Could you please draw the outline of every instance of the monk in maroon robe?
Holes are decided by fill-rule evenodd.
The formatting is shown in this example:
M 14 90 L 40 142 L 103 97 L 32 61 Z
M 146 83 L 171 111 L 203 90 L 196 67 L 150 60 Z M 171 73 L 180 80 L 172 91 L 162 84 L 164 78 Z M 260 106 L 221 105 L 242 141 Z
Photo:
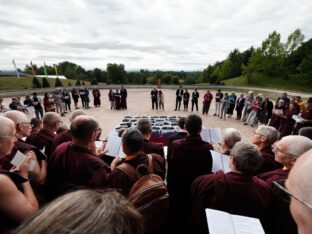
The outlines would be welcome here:
M 43 127 L 38 133 L 34 133 L 27 137 L 26 142 L 37 147 L 42 150 L 44 147 L 45 149 L 45 153 L 48 157 L 51 155 L 52 151 L 52 145 L 55 135 L 56 137 L 56 132 L 62 123 L 60 115 L 54 112 L 46 112 L 43 118 Z
M 170 213 L 169 220 L 170 226 L 170 231 L 185 231 L 186 225 L 191 207 L 190 189 L 192 183 L 198 176 L 211 173 L 212 165 L 212 159 L 210 150 L 213 150 L 212 145 L 202 140 L 200 134 L 202 127 L 202 119 L 197 115 L 189 115 L 185 121 L 185 127 L 189 135 L 182 139 L 173 141 L 171 145 L 171 150 L 167 157 L 168 165 L 167 183 L 170 196 Z
M 159 155 L 163 157 L 164 159 L 164 150 L 163 145 L 162 143 L 150 142 L 150 140 L 152 132 L 152 128 L 150 123 L 148 119 L 142 118 L 143 119 L 139 119 L 137 125 L 137 129 L 143 134 L 144 138 L 144 142 L 140 150 L 147 154 L 154 153 Z
M 262 159 L 263 159 L 261 165 L 255 172 L 255 174 L 259 174 L 265 172 L 274 170 L 279 168 L 283 168 L 281 164 L 275 161 L 275 157 L 274 153 L 271 148 L 274 143 L 278 140 L 279 136 L 279 135 L 278 131 L 274 128 L 270 126 L 260 125 L 254 132 L 252 139 L 252 143 L 258 146 L 259 149 L 261 153 Z
M 278 130 L 280 134 L 280 138 L 284 137 L 285 136 L 291 135 L 292 132 L 295 124 L 296 123 L 294 119 L 293 118 L 292 119 L 293 115 L 298 115 L 300 112 L 300 107 L 298 103 L 293 99 L 292 99 L 290 103 L 289 109 L 287 109 L 285 110 L 283 115 L 281 115 L 280 124 Z
M 265 230 L 269 231 L 269 210 L 272 199 L 272 195 L 270 187 L 263 181 L 253 176 L 252 175 L 261 162 L 261 156 L 257 147 L 252 144 L 237 142 L 231 152 L 231 157 L 230 164 L 231 172 L 224 174 L 224 171 L 219 171 L 215 174 L 199 176 L 192 185 L 192 197 L 193 205 L 190 219 L 192 224 L 194 225 L 194 233 L 208 233 L 206 216 L 205 215 L 205 209 L 208 208 L 220 210 L 227 212 L 231 214 L 240 215 L 257 218 L 260 220 Z
M 108 178 L 108 186 L 112 188 L 116 188 L 121 189 L 124 193 L 128 195 L 130 190 L 132 186 L 136 181 L 129 175 L 124 171 L 117 166 L 121 163 L 129 165 L 138 170 L 142 167 L 146 170 L 149 166 L 149 160 L 147 154 L 140 150 L 141 146 L 143 143 L 143 136 L 140 131 L 132 129 L 127 129 L 122 136 L 122 146 L 126 156 L 125 160 L 121 162 L 120 158 L 117 158 L 112 162 L 111 167 L 112 171 Z M 152 153 L 152 162 L 153 174 L 159 175 L 160 177 L 164 179 L 166 170 L 164 158 L 157 154 Z M 145 172 L 140 173 L 145 175 Z
M 71 124 L 70 129 L 72 136 L 72 142 L 66 142 L 57 147 L 51 156 L 48 161 L 47 189 L 51 198 L 54 198 L 70 189 L 80 186 L 93 187 L 104 187 L 106 182 L 106 177 L 109 170 L 108 165 L 91 151 L 89 147 L 95 140 L 99 126 L 97 121 L 93 117 L 85 116 L 77 116 Z
M 283 101 L 282 99 L 276 104 L 275 108 L 272 113 L 271 119 L 269 125 L 270 126 L 271 126 L 277 129 L 279 128 L 280 124 L 281 115 L 283 115 L 285 110 L 288 109 L 285 105 L 284 99 Z M 283 112 L 281 113 L 277 112 L 279 111 Z
M 283 138 L 274 146 L 275 158 L 276 161 L 283 165 L 283 169 L 278 169 L 268 172 L 257 175 L 257 177 L 263 180 L 270 186 L 273 188 L 274 195 L 274 200 L 272 210 L 273 215 L 271 221 L 272 233 L 277 234 L 294 234 L 298 233 L 297 227 L 290 213 L 289 206 L 289 196 L 287 196 L 274 185 L 272 181 L 279 181 L 279 183 L 286 180 L 291 169 L 294 165 L 297 159 L 304 153 L 310 149 L 312 149 L 312 141 L 305 137 L 299 136 L 287 136 Z

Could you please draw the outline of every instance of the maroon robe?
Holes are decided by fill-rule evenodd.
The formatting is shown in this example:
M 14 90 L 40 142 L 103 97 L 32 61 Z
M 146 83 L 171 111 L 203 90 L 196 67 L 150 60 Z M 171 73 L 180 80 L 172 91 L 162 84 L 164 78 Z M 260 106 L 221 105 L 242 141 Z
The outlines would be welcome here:
M 271 148 L 271 146 L 266 146 L 266 147 L 260 150 L 261 154 L 263 159 L 261 164 L 257 171 L 254 174 L 256 175 L 265 172 L 271 171 L 283 167 L 283 165 L 275 161 L 275 155 Z
M 130 190 L 132 186 L 135 182 L 132 180 L 130 176 L 123 171 L 116 168 L 110 174 L 108 178 L 108 187 L 120 189 L 126 194 L 128 195 Z M 153 173 L 160 176 L 160 177 L 164 179 L 166 171 L 165 162 L 164 158 L 157 154 L 152 154 L 153 160 L 152 159 L 153 167 Z M 141 151 L 136 154 L 135 158 L 134 158 L 130 160 L 126 160 L 122 163 L 127 163 L 136 168 L 140 165 L 143 164 L 147 167 L 148 167 L 148 158 L 146 154 L 142 151 Z
M 282 180 L 286 180 L 288 176 L 290 170 L 276 169 L 276 170 L 264 173 L 257 175 L 257 177 L 265 181 L 268 185 L 272 187 L 273 192 L 274 196 L 272 210 L 272 218 L 271 223 L 272 233 L 277 234 L 297 234 L 298 232 L 296 224 L 291 214 L 289 209 L 290 203 L 289 196 L 285 195 L 285 193 L 278 188 L 273 184 L 273 181 Z
M 11 169 L 13 165 L 10 163 L 11 161 L 14 157 L 17 151 L 19 151 L 23 153 L 25 153 L 28 151 L 34 151 L 35 155 L 36 154 L 37 161 L 46 160 L 46 156 L 35 146 L 25 143 L 23 140 L 19 139 L 14 144 L 14 146 L 11 151 L 11 153 L 0 159 L 0 164 L 3 169 L 9 170 Z
M 162 143 L 158 143 L 152 142 L 146 139 L 144 139 L 144 142 L 141 148 L 140 147 L 140 151 L 142 151 L 147 154 L 154 153 L 159 155 L 164 158 L 164 150 L 163 145 Z
M 52 143 L 56 134 L 52 134 L 47 131 L 48 130 L 42 129 L 37 133 L 34 133 L 27 137 L 26 141 L 27 143 L 35 146 L 42 150 L 44 147 L 45 149 L 45 153 L 48 157 L 51 155 L 52 151 Z
M 11 233 L 12 230 L 16 228 L 17 228 L 18 224 L 13 220 L 7 217 L 3 214 L 0 211 L 0 233 Z M 26 179 L 17 173 L 8 171 L 9 170 L 1 169 L 0 170 L 0 174 L 3 174 L 8 176 L 19 189 L 19 184 L 23 183 L 27 181 L 27 179 Z M 7 204 L 10 205 L 12 204 Z
M 72 137 L 70 131 L 71 130 L 67 130 L 62 132 L 61 133 L 56 135 L 53 141 L 52 146 L 52 152 L 60 145 L 63 143 L 67 142 L 72 140 Z
M 89 150 L 73 144 L 70 142 L 65 142 L 56 148 L 51 156 L 48 160 L 47 185 L 47 190 L 49 193 L 50 198 L 54 198 L 69 189 L 75 187 L 80 186 L 93 187 L 90 181 L 97 171 L 104 168 L 108 172 L 109 168 L 107 164 Z
M 270 126 L 274 127 L 274 128 L 278 129 L 280 125 L 280 121 L 282 117 L 281 118 L 278 114 L 277 116 L 273 111 L 269 125 Z M 287 108 L 288 107 L 283 106 L 281 107 L 277 107 L 274 109 L 282 109 L 283 111 L 283 115 L 284 113 Z
M 183 139 L 173 141 L 171 145 L 171 151 L 167 158 L 168 164 L 168 168 L 167 183 L 170 196 L 170 218 L 169 222 L 172 226 L 171 227 L 172 231 L 175 230 L 178 232 L 185 230 L 185 225 L 188 219 L 189 213 L 191 209 L 191 202 L 190 191 L 192 182 L 199 176 L 211 173 L 212 165 L 212 159 L 210 150 L 213 150 L 212 145 L 202 140 L 200 136 L 187 136 Z
M 291 135 L 291 134 L 296 123 L 296 121 L 291 117 L 294 115 L 298 115 L 300 112 L 300 106 L 296 103 L 295 103 L 292 109 L 286 109 L 284 112 L 284 116 L 287 118 L 281 118 L 280 120 L 280 124 L 278 130 L 280 134 L 280 139 L 285 136 Z
M 228 212 L 231 214 L 241 215 L 245 216 L 259 218 L 265 230 L 268 230 L 269 217 L 268 216 L 270 211 L 269 209 L 273 199 L 271 188 L 263 181 L 254 176 L 239 174 L 241 173 L 230 172 L 225 174 L 220 170 L 216 174 L 206 175 L 198 177 L 192 185 L 192 197 L 193 205 L 190 220 L 199 230 L 195 233 L 207 233 L 207 223 L 205 213 L 205 208 L 210 208 Z

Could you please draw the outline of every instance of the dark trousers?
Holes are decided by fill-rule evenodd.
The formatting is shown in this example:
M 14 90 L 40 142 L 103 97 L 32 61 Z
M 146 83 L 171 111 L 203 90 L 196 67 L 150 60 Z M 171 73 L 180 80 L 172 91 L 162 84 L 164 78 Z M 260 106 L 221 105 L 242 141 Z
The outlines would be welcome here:
M 181 102 L 182 98 L 181 97 L 177 97 L 176 100 L 176 106 L 175 110 L 180 110 Z
M 209 110 L 211 102 L 210 104 L 210 102 L 208 103 L 203 103 L 203 114 L 209 115 L 208 114 Z
M 41 108 L 39 109 L 35 109 L 35 112 L 36 118 L 41 119 L 43 116 L 43 109 Z M 40 118 L 39 116 L 40 113 Z
M 195 104 L 196 107 L 196 111 L 198 111 L 198 100 L 194 101 L 192 101 L 192 112 Z
M 188 106 L 189 102 L 187 99 L 187 101 L 183 101 L 184 107 L 184 111 L 187 111 L 188 110 Z
M 239 119 L 240 120 L 242 116 L 242 112 L 243 108 L 240 108 L 240 107 L 236 109 L 237 113 L 237 119 Z
M 153 110 L 155 105 L 156 109 L 157 111 L 158 109 L 158 104 L 157 99 L 152 99 L 152 108 Z

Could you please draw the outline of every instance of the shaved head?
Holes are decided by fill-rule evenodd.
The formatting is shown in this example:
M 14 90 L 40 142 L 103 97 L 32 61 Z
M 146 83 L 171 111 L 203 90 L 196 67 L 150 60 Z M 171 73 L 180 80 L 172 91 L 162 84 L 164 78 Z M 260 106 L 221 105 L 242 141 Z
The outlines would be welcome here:
M 87 115 L 87 113 L 85 111 L 81 110 L 74 110 L 71 115 L 69 120 L 70 120 L 71 123 L 77 116 L 83 115 Z
M 26 114 L 20 111 L 14 110 L 10 111 L 8 111 L 4 113 L 4 116 L 10 119 L 16 124 L 23 123 L 23 122 L 25 123 L 29 122 L 29 120 Z
M 15 129 L 15 125 L 13 121 L 10 119 L 6 117 L 0 116 L 0 139 L 1 141 L 1 137 L 11 135 L 13 130 L 11 129 Z
M 46 114 L 44 115 L 42 120 L 44 125 L 49 125 L 55 122 L 56 121 L 60 120 L 61 116 L 57 113 L 53 112 L 46 112 L 48 113 L 44 113 Z
M 14 145 L 14 141 L 12 141 L 12 140 L 15 135 L 15 126 L 14 122 L 10 119 L 2 116 L 0 116 L 0 157 L 5 156 L 10 153 Z
M 73 138 L 74 138 L 82 140 L 88 140 L 92 135 L 98 129 L 99 125 L 95 118 L 90 116 L 84 115 L 79 115 L 81 116 L 77 116 L 72 122 L 70 128 L 71 133 Z

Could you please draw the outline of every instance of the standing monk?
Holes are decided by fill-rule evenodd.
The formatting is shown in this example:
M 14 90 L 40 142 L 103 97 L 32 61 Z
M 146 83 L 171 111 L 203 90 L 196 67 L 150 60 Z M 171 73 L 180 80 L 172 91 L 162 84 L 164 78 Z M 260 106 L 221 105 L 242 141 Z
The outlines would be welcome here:
M 121 109 L 127 109 L 127 91 L 124 87 L 122 84 L 120 92 L 121 98 Z
M 183 90 L 181 85 L 180 84 L 179 89 L 176 90 L 176 104 L 175 111 L 179 110 L 180 112 L 180 108 L 183 95 Z
M 203 116 L 204 114 L 208 115 L 209 110 L 211 102 L 213 98 L 213 96 L 208 89 L 206 94 L 205 94 L 203 98 L 204 98 L 203 103 Z

